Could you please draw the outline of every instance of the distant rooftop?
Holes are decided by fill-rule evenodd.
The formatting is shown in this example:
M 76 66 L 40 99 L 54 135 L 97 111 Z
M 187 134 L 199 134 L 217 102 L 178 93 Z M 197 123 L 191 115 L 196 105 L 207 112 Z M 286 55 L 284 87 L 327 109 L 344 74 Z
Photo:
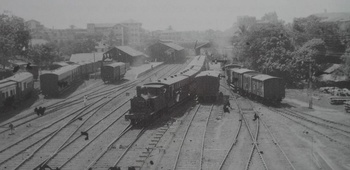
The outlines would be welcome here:
M 350 13 L 344 12 L 340 12 L 338 13 L 324 13 L 312 14 L 312 15 L 322 18 L 322 21 L 325 22 L 341 22 L 350 21 Z
M 98 61 L 102 61 L 104 52 L 97 52 L 95 53 L 86 53 L 72 54 L 70 58 L 70 61 L 78 63 L 81 62 L 89 62 Z
M 131 56 L 135 57 L 136 56 L 140 56 L 144 55 L 143 53 L 132 48 L 128 46 L 117 46 L 116 48 L 130 55 Z

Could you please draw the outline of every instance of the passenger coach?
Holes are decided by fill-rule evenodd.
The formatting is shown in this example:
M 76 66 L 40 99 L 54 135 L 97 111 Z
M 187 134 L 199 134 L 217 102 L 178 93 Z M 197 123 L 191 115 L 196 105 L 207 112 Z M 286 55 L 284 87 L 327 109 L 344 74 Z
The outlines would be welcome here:
M 48 96 L 57 97 L 67 89 L 76 83 L 81 80 L 81 72 L 80 65 L 66 65 L 68 66 L 61 67 L 55 70 L 44 72 L 40 77 L 40 84 L 42 92 L 43 95 Z
M 102 66 L 101 70 L 101 74 L 102 80 L 106 83 L 113 83 L 122 79 L 129 68 L 129 64 L 120 62 L 117 62 L 113 63 Z

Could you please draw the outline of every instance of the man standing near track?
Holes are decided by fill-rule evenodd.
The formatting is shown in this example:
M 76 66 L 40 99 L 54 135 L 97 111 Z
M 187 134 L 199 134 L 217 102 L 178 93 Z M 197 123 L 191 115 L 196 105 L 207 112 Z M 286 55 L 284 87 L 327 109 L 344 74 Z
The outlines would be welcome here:
M 85 95 L 83 99 L 84 104 L 84 108 L 86 106 L 87 102 L 87 96 Z
M 14 126 L 11 122 L 9 125 L 9 126 L 11 133 L 10 131 L 10 135 L 13 135 L 15 130 Z

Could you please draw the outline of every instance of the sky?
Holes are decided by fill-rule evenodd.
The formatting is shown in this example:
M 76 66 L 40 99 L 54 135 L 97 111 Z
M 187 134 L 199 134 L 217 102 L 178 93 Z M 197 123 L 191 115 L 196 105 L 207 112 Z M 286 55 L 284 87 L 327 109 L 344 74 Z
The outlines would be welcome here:
M 51 28 L 60 29 L 69 28 L 71 24 L 79 28 L 86 28 L 87 23 L 117 23 L 132 19 L 142 23 L 142 27 L 148 30 L 163 30 L 167 28 L 171 25 L 173 29 L 178 31 L 205 30 L 210 29 L 223 31 L 231 27 L 236 21 L 237 16 L 243 16 L 245 15 L 254 16 L 259 20 L 265 13 L 272 12 L 276 12 L 279 18 L 287 22 L 292 22 L 293 18 L 304 17 L 317 13 L 322 13 L 326 10 L 328 13 L 335 12 L 350 12 L 350 0 L 0 0 L 0 12 L 8 11 L 12 14 L 23 18 L 27 20 L 33 19 L 38 21 L 46 27 Z

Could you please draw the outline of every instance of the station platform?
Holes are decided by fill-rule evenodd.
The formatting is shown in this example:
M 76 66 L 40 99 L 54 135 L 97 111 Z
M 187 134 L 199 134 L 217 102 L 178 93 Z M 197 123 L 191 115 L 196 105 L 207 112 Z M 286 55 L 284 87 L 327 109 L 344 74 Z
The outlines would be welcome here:
M 152 70 L 152 65 L 154 70 L 155 69 L 163 64 L 163 62 L 150 62 L 152 63 L 144 64 L 139 66 L 133 67 L 131 65 L 130 70 L 127 71 L 124 77 L 125 79 L 134 80 L 143 75 L 147 73 Z

